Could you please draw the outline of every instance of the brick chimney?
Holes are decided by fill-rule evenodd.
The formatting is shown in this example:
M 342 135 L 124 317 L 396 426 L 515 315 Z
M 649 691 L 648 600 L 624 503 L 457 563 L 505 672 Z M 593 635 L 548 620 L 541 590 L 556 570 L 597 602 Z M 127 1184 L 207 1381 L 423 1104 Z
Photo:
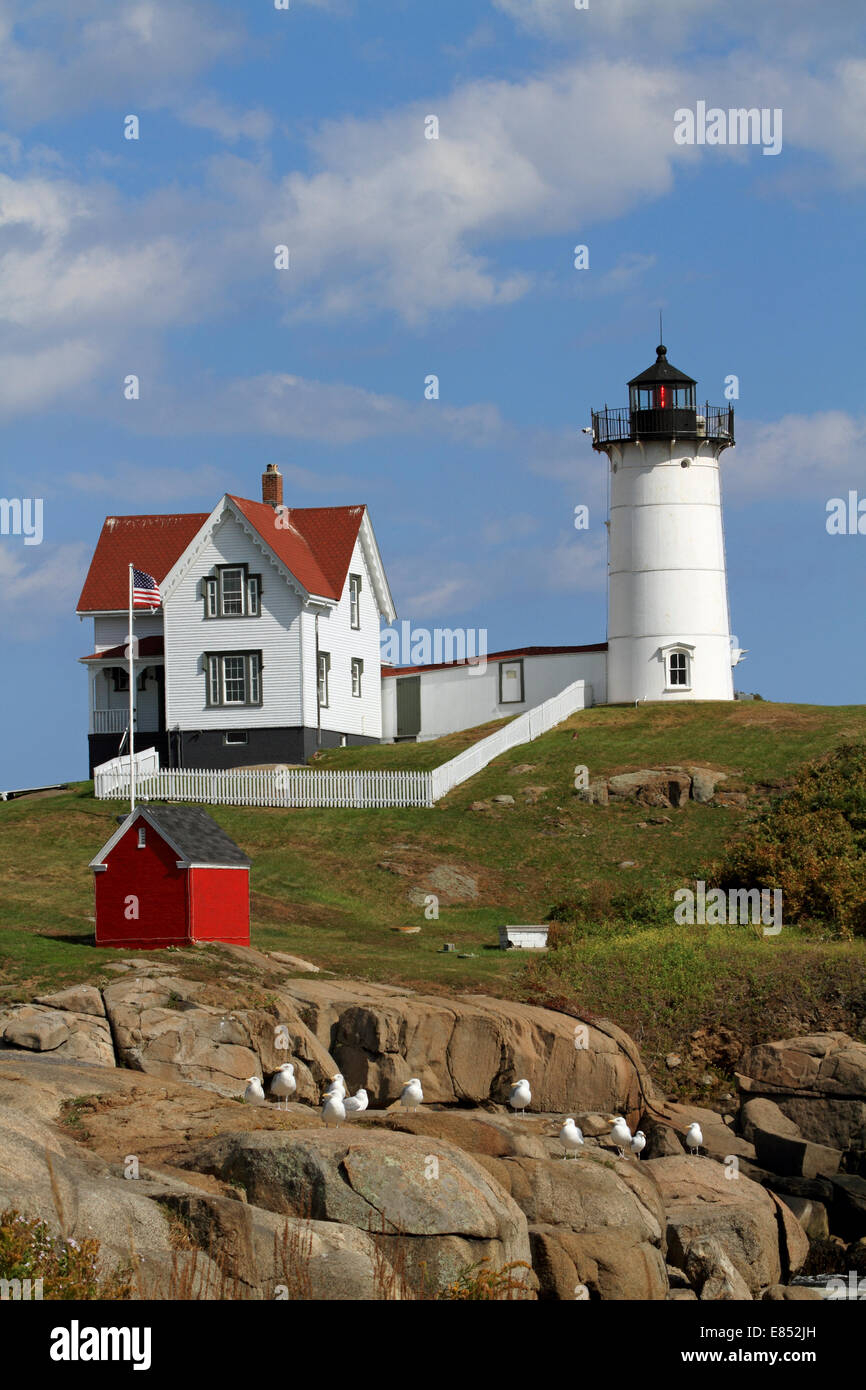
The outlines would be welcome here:
M 283 480 L 277 465 L 272 463 L 267 465 L 267 469 L 262 475 L 262 500 L 276 509 L 283 504 Z

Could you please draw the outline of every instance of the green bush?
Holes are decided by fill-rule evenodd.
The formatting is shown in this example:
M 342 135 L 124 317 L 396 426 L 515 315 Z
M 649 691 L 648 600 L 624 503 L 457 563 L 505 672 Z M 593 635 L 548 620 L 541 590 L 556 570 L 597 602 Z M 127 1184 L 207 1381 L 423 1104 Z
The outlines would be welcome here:
M 611 927 L 641 931 L 660 926 L 668 926 L 672 922 L 674 905 L 672 890 L 618 884 L 603 880 L 594 880 L 589 885 L 578 887 L 572 895 L 554 904 L 545 919 L 553 924 L 548 935 L 548 946 L 555 949 L 577 936 L 591 934 L 597 930 L 608 931 Z
M 776 798 L 748 824 L 745 835 L 727 845 L 720 862 L 707 874 L 708 881 L 719 888 L 781 888 L 784 917 L 787 922 L 828 927 L 838 936 L 866 935 L 866 744 L 846 744 L 806 767 L 789 795 Z

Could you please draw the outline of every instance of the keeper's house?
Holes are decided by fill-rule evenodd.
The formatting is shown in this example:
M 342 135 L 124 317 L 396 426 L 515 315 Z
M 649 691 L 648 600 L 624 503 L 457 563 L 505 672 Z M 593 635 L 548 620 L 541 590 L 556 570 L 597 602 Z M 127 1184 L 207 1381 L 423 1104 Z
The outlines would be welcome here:
M 80 617 L 94 619 L 94 650 L 81 659 L 89 674 L 89 769 L 128 750 L 128 564 L 152 574 L 160 586 L 162 606 L 156 614 L 135 614 L 136 749 L 157 748 L 162 766 L 218 769 L 246 764 L 303 763 L 318 748 L 381 741 L 380 619 L 392 623 L 396 613 L 366 506 L 288 509 L 282 502 L 282 476 L 273 464 L 262 477 L 262 502 L 225 494 L 211 513 L 107 517 L 76 609 Z
M 209 941 L 249 945 L 249 858 L 201 807 L 151 804 L 127 815 L 90 865 L 95 877 L 96 939 L 97 946 L 150 949 Z

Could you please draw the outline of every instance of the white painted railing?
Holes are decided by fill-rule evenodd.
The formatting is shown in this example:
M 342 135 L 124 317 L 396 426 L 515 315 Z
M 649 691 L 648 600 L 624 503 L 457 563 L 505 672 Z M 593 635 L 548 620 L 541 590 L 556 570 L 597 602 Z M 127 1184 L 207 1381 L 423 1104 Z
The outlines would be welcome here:
M 92 714 L 92 727 L 91 732 L 95 734 L 115 734 L 124 732 L 128 724 L 128 709 L 93 709 Z
M 186 801 L 207 804 L 301 808 L 345 808 L 430 807 L 455 786 L 469 779 L 495 758 L 515 747 L 533 740 L 591 702 L 591 687 L 578 680 L 554 697 L 514 719 L 509 724 L 432 771 L 353 770 L 288 767 L 264 769 L 237 768 L 225 770 L 189 769 L 159 769 L 158 754 L 152 748 L 136 755 L 137 796 L 142 800 Z M 94 792 L 99 799 L 123 799 L 129 796 L 129 763 L 122 756 L 102 765 L 94 770 Z
M 474 776 L 493 760 L 512 748 L 534 740 L 577 711 L 585 708 L 591 703 L 592 693 L 591 686 L 580 680 L 572 683 L 557 695 L 522 714 L 505 726 L 431 772 L 431 793 L 433 802 L 437 801 L 456 786 Z

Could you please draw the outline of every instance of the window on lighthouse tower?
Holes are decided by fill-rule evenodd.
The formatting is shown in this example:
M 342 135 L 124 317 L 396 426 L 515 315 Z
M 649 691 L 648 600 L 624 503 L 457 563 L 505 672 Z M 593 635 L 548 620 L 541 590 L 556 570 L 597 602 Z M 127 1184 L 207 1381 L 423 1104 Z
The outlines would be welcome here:
M 687 652 L 675 650 L 669 654 L 669 684 L 673 687 L 687 687 L 689 683 L 689 660 Z

